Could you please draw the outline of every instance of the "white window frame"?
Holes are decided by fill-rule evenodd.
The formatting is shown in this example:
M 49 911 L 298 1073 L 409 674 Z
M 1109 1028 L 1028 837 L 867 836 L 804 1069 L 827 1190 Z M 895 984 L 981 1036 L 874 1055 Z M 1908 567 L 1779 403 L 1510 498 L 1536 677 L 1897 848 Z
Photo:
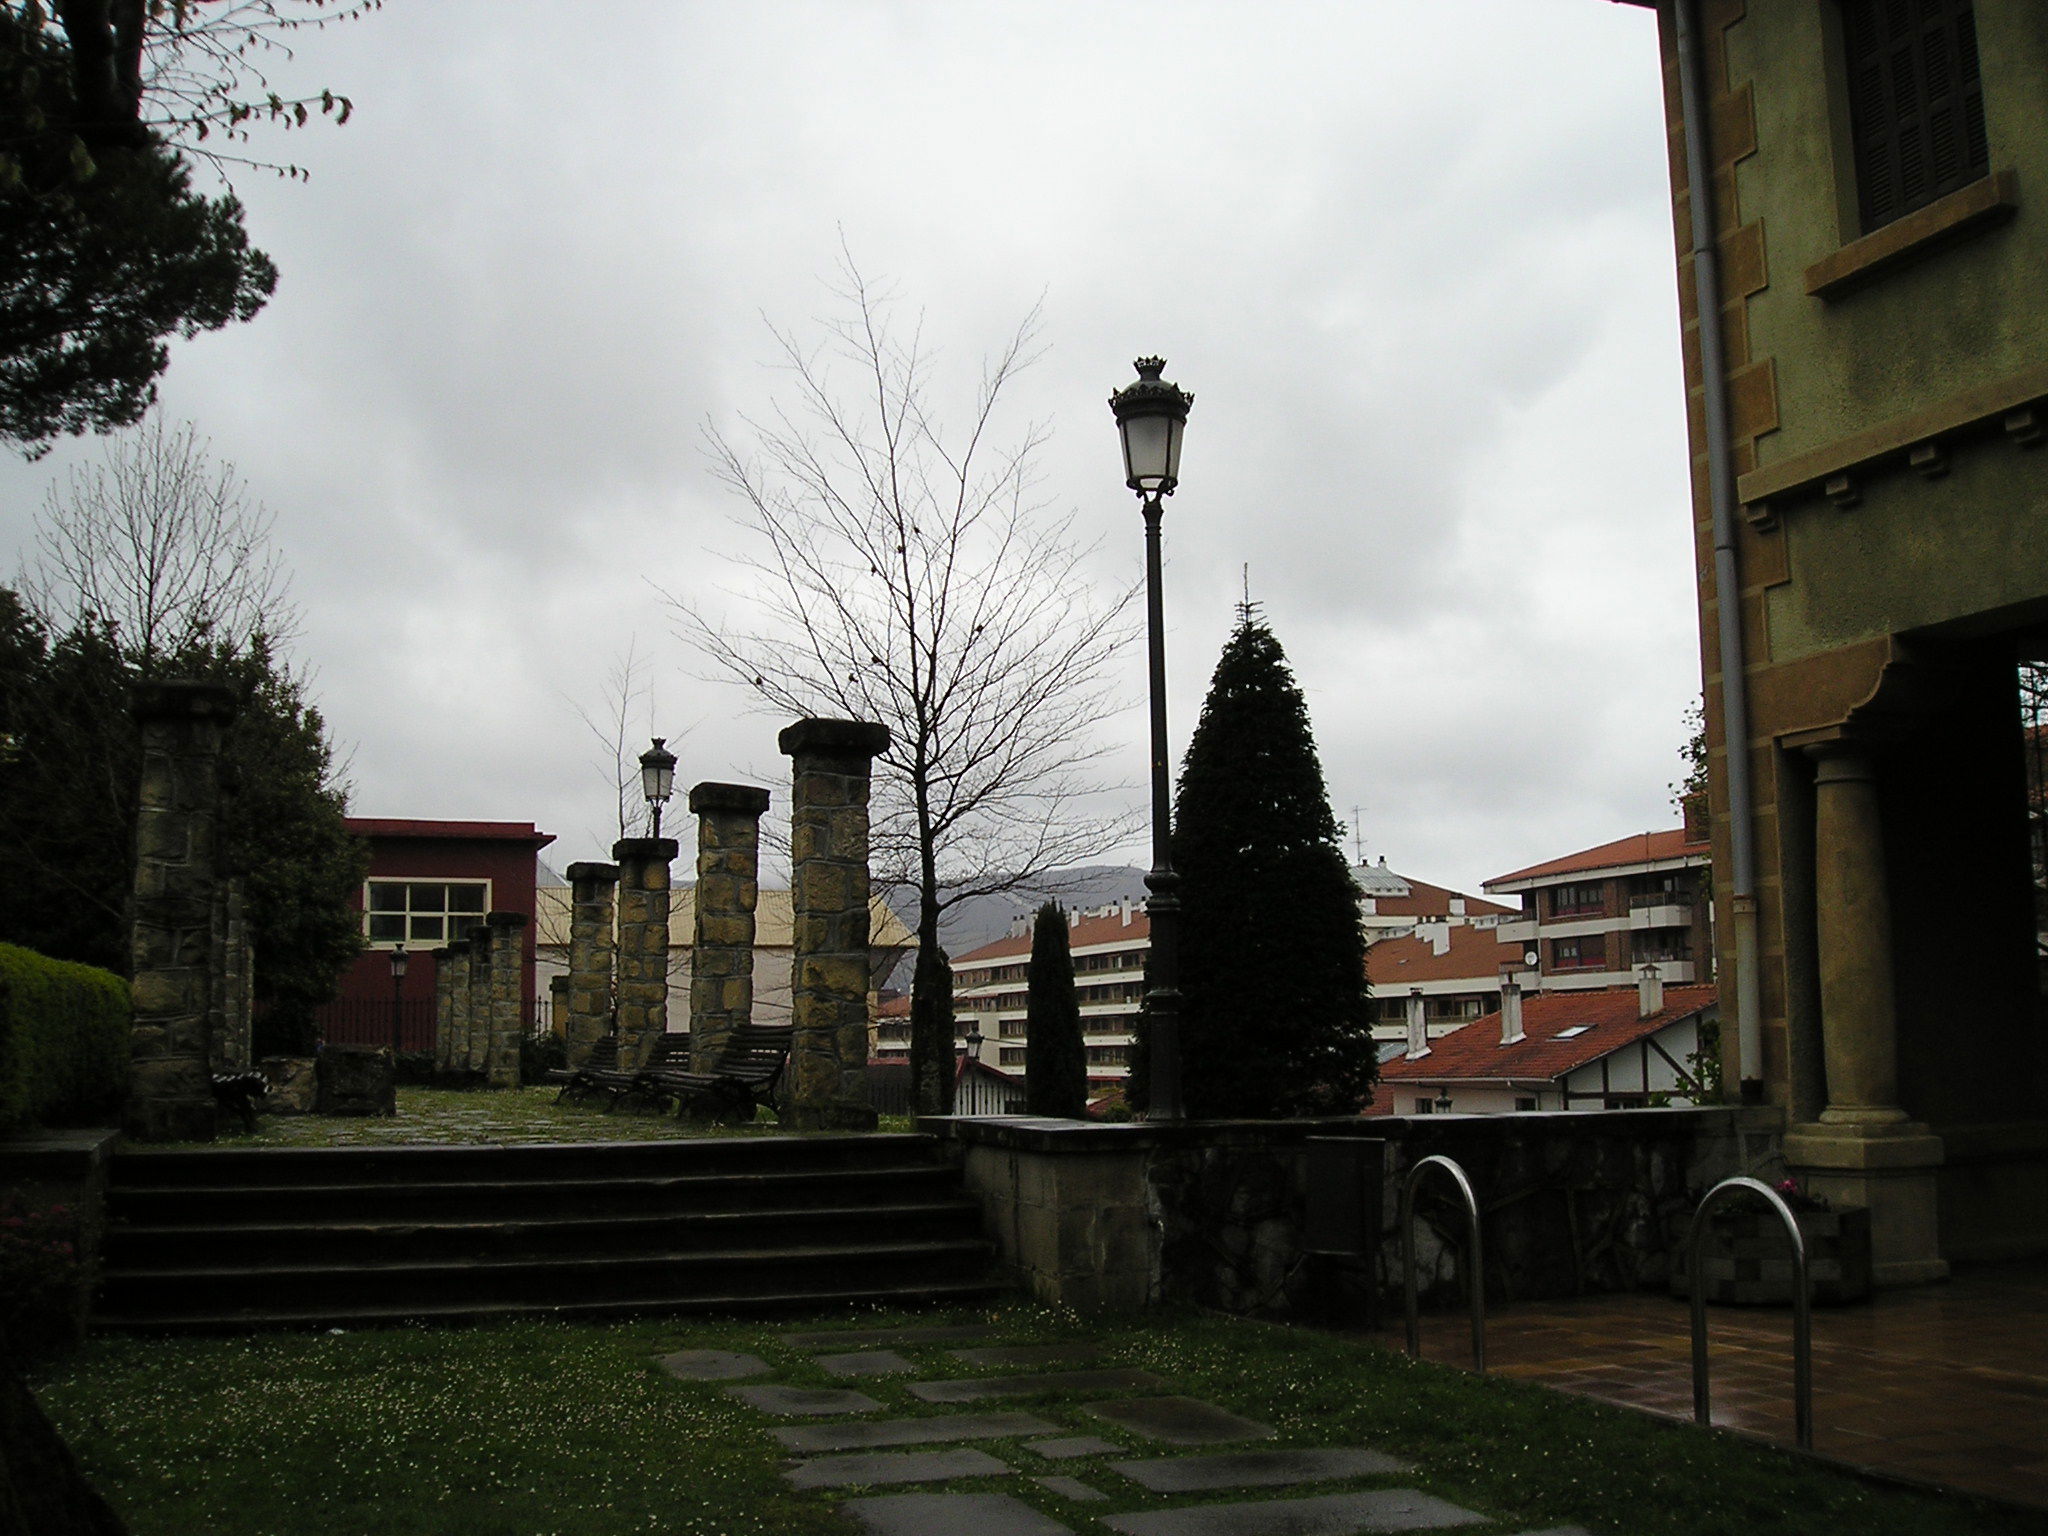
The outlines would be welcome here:
M 465 917 L 474 916 L 479 924 L 492 909 L 493 883 L 489 878 L 470 875 L 420 875 L 382 876 L 372 875 L 365 880 L 362 895 L 362 930 L 367 948 L 388 951 L 403 946 L 415 950 L 447 947 L 453 941 L 445 921 L 451 914 L 445 903 L 435 912 L 412 909 L 410 888 L 418 886 L 448 886 L 481 887 L 483 894 L 482 911 L 473 914 L 466 912 L 452 914 Z M 392 885 L 408 887 L 407 935 L 404 939 L 376 938 L 371 933 L 373 917 L 396 915 L 388 909 L 378 910 L 372 907 L 372 888 Z M 411 932 L 413 919 L 439 915 L 444 920 L 442 937 L 438 940 L 413 938 Z

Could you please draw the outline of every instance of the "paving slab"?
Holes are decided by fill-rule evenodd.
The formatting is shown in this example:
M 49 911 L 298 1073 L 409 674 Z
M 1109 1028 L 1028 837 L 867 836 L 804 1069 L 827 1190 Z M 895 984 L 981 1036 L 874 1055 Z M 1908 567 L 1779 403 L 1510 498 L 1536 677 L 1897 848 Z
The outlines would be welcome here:
M 957 1348 L 949 1351 L 953 1358 L 977 1367 L 1039 1368 L 1057 1365 L 1081 1366 L 1094 1363 L 1100 1357 L 1100 1347 L 1092 1344 L 1074 1344 Z
M 731 1380 L 766 1374 L 772 1369 L 766 1361 L 752 1354 L 710 1350 L 684 1350 L 656 1358 L 658 1365 L 671 1376 L 684 1380 L 703 1381 Z
M 1050 1460 L 1063 1460 L 1116 1453 L 1125 1449 L 1124 1445 L 1093 1436 L 1068 1436 L 1028 1442 L 1027 1448 Z
M 1353 1477 L 1413 1472 L 1412 1464 L 1370 1449 L 1337 1447 L 1255 1450 L 1197 1456 L 1111 1462 L 1111 1469 L 1155 1492 L 1178 1493 L 1222 1489 L 1297 1485 Z
M 1108 1495 L 1072 1477 L 1053 1475 L 1034 1477 L 1033 1482 L 1061 1497 L 1076 1502 L 1107 1501 Z
M 960 1325 L 956 1326 L 912 1326 L 871 1329 L 845 1329 L 790 1332 L 778 1335 L 779 1341 L 800 1349 L 848 1349 L 970 1343 L 990 1339 L 996 1331 L 987 1325 Z
M 1127 1536 L 1359 1536 L 1370 1533 L 1452 1528 L 1485 1522 L 1485 1516 L 1416 1490 L 1402 1489 L 1328 1495 L 1257 1502 L 1193 1506 L 1166 1511 L 1101 1518 L 1104 1525 Z
M 1143 1391 L 1166 1385 L 1162 1378 L 1138 1368 L 1110 1368 L 1089 1370 L 1041 1371 L 1018 1375 L 918 1382 L 909 1383 L 909 1392 L 923 1400 L 936 1403 L 960 1403 L 1054 1391 Z
M 817 1356 L 816 1362 L 827 1374 L 837 1378 L 868 1377 L 915 1373 L 917 1366 L 898 1352 L 891 1350 L 874 1350 L 842 1354 Z
M 727 1388 L 728 1393 L 764 1412 L 785 1416 L 820 1416 L 878 1411 L 883 1406 L 879 1401 L 860 1392 L 844 1389 L 794 1387 L 773 1384 Z
M 971 1447 L 943 1450 L 903 1452 L 873 1452 L 819 1457 L 802 1463 L 784 1473 L 788 1481 L 800 1489 L 915 1483 L 1005 1474 L 1013 1470 L 1006 1463 Z
M 997 1412 L 883 1420 L 839 1425 L 782 1427 L 770 1432 L 785 1449 L 801 1453 L 824 1453 L 970 1440 L 1055 1435 L 1061 1427 L 1042 1418 L 1023 1412 Z
M 907 1494 L 848 1500 L 843 1507 L 861 1521 L 869 1536 L 977 1536 L 1073 1536 L 1070 1528 L 1005 1494 Z
M 1163 1396 L 1087 1404 L 1087 1411 L 1144 1437 L 1171 1444 L 1201 1445 L 1274 1438 L 1275 1430 L 1203 1401 L 1181 1396 Z

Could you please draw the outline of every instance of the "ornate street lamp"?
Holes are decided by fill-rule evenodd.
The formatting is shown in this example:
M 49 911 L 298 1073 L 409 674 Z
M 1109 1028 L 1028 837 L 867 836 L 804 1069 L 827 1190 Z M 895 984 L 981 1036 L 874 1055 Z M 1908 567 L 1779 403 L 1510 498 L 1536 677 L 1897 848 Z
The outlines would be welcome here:
M 1109 397 L 1121 437 L 1128 487 L 1139 494 L 1145 528 L 1151 741 L 1153 867 L 1146 877 L 1149 944 L 1145 1006 L 1150 1060 L 1148 1119 L 1177 1120 L 1184 1117 L 1181 1089 L 1178 969 L 1178 877 L 1172 868 L 1160 536 L 1163 500 L 1177 488 L 1183 429 L 1194 397 L 1161 378 L 1165 360 L 1155 357 L 1136 360 L 1139 379 Z
M 652 738 L 652 747 L 639 758 L 643 796 L 649 807 L 651 815 L 651 837 L 660 838 L 663 806 L 672 794 L 677 757 L 665 749 L 665 738 Z
M 393 1005 L 391 1031 L 391 1044 L 394 1066 L 402 1048 L 401 1030 L 402 1010 L 402 988 L 408 965 L 408 956 L 402 941 L 389 955 L 393 992 Z

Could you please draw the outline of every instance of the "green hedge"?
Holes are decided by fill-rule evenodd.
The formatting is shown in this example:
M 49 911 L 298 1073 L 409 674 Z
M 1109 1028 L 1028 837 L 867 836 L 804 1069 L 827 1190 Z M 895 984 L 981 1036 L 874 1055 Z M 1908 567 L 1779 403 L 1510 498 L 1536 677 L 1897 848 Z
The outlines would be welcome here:
M 0 944 L 0 1131 L 35 1125 L 88 1123 L 115 1112 L 124 1091 L 128 1066 L 131 1007 L 128 983 L 108 971 L 85 965 L 53 960 L 18 946 Z

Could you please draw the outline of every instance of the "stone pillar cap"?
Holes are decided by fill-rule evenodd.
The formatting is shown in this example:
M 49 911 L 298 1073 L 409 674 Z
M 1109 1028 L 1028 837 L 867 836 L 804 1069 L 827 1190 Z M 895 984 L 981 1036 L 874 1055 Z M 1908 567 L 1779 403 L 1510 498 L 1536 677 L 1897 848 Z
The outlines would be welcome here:
M 521 912 L 502 910 L 488 912 L 486 922 L 490 928 L 514 931 L 525 927 L 529 921 L 528 915 Z
M 567 866 L 566 875 L 572 884 L 587 881 L 615 882 L 620 875 L 616 864 L 592 861 L 578 861 Z
M 239 701 L 236 691 L 226 685 L 190 679 L 174 679 L 137 684 L 133 696 L 136 715 L 140 720 L 189 718 L 216 720 L 223 724 L 231 723 L 238 711 Z
M 778 748 L 785 755 L 824 754 L 873 758 L 887 748 L 891 738 L 887 727 L 879 723 L 836 719 L 805 718 L 787 727 L 778 735 Z
M 754 786 L 706 781 L 693 786 L 689 792 L 688 808 L 692 814 L 723 811 L 736 812 L 758 816 L 766 812 L 770 801 L 770 790 Z
M 443 962 L 452 957 L 455 952 L 454 946 L 434 948 L 430 953 L 437 963 Z
M 615 842 L 612 851 L 613 859 L 622 863 L 628 860 L 647 861 L 669 863 L 675 860 L 681 850 L 678 841 L 666 838 L 633 838 Z
M 469 930 L 464 941 L 473 954 L 488 951 L 491 944 L 491 936 L 488 926 L 480 924 Z

